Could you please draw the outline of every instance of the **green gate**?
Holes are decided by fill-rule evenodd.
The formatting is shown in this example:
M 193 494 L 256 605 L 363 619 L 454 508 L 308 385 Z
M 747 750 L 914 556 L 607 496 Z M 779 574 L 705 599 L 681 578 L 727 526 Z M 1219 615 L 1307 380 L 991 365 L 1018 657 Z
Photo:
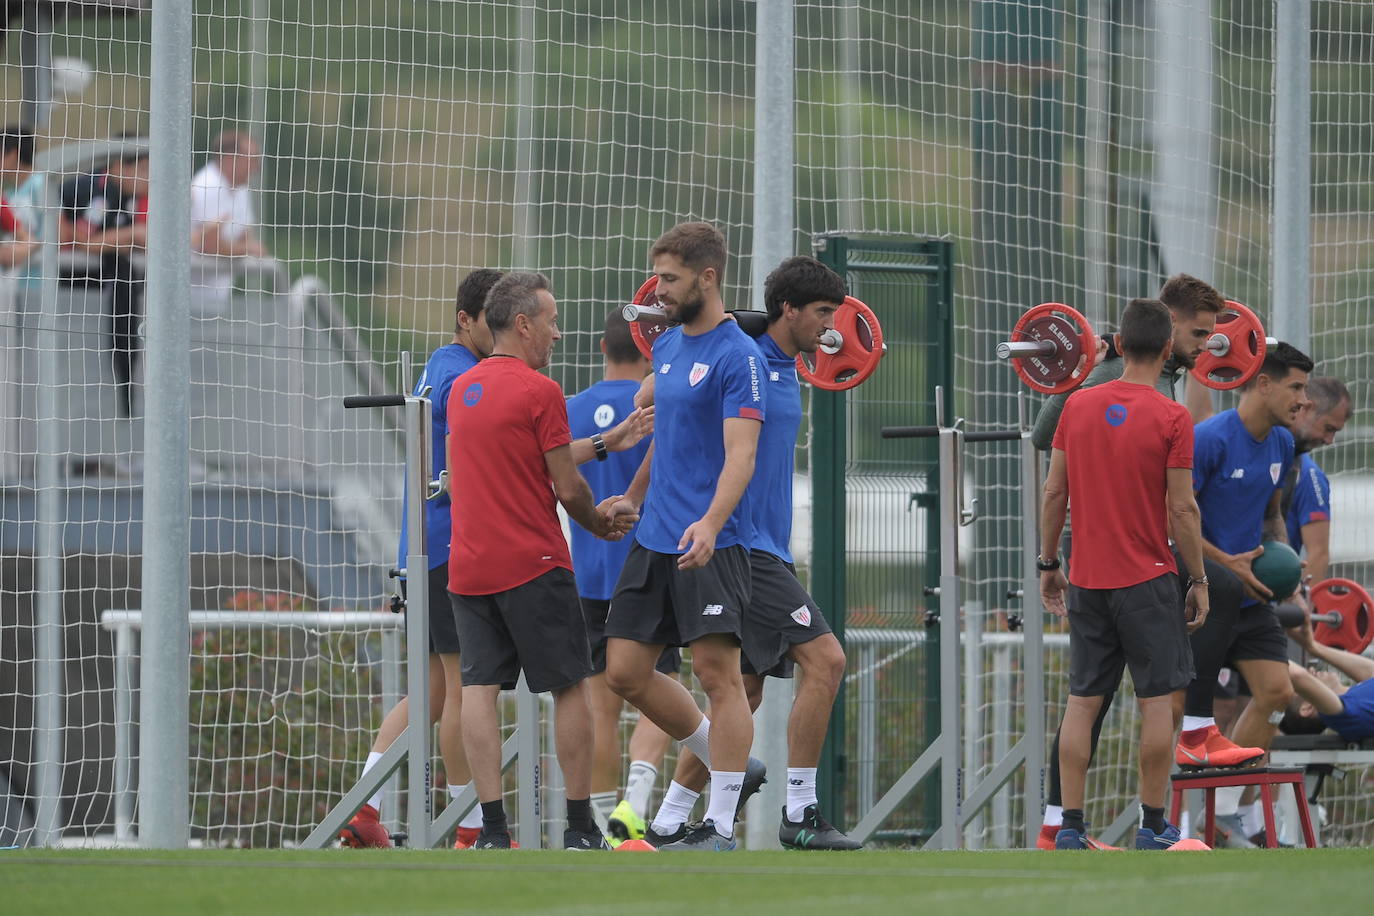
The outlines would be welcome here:
M 887 351 L 874 376 L 849 392 L 812 391 L 812 592 L 850 656 L 849 671 L 835 706 L 820 768 L 818 788 L 823 809 L 845 825 L 855 824 L 866 808 L 916 758 L 939 729 L 938 630 L 925 628 L 925 613 L 939 601 L 924 591 L 936 585 L 939 573 L 936 448 L 934 439 L 881 440 L 882 426 L 935 424 L 935 386 L 942 386 L 947 415 L 953 416 L 953 243 L 945 240 L 827 236 L 816 237 L 817 256 L 846 279 L 849 292 L 869 305 L 880 319 Z M 920 812 L 892 825 L 901 835 L 925 835 L 938 824 L 937 780 L 919 790 Z

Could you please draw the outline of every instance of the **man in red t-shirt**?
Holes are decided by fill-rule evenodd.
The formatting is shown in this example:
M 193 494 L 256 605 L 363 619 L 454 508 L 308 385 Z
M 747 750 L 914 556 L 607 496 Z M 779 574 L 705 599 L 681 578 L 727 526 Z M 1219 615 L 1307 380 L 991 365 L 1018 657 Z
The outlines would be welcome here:
M 487 324 L 493 335 L 493 353 L 455 383 L 448 402 L 452 527 L 449 568 L 449 590 L 462 651 L 462 727 L 464 744 L 483 815 L 483 826 L 472 848 L 510 848 L 511 842 L 502 800 L 501 753 L 497 699 L 499 690 L 513 688 L 522 670 L 531 692 L 553 691 L 558 760 L 565 777 L 568 825 L 563 842 L 568 849 L 608 849 L 593 819 L 590 802 L 593 723 L 585 680 L 591 673 L 590 649 L 568 549 L 555 508 L 560 502 L 572 520 L 603 539 L 618 539 L 638 520 L 634 515 L 610 517 L 598 513 L 591 489 L 578 472 L 574 458 L 564 396 L 559 384 L 535 371 L 546 366 L 559 335 L 556 302 L 542 273 L 514 272 L 494 285 L 486 300 Z
M 1040 555 L 1041 593 L 1046 609 L 1070 622 L 1070 694 L 1060 732 L 1060 775 L 1064 812 L 1056 849 L 1088 849 L 1083 809 L 1092 727 L 1104 697 L 1115 690 L 1125 666 L 1130 669 L 1141 714 L 1140 769 L 1141 827 L 1134 842 L 1137 849 L 1166 849 L 1180 838 L 1178 829 L 1164 820 L 1163 806 L 1175 735 L 1171 696 L 1191 683 L 1194 668 L 1187 634 L 1202 625 L 1209 607 L 1198 509 L 1192 488 L 1193 428 L 1188 410 L 1153 389 L 1172 347 L 1172 318 L 1159 300 L 1136 299 L 1123 312 L 1120 337 L 1126 368 L 1121 379 L 1074 393 L 1066 403 L 1056 431 L 1043 500 Z M 1058 546 L 1069 507 L 1076 508 L 1072 583 L 1066 610 L 1066 582 L 1058 556 Z M 1190 580 L 1183 608 L 1179 604 L 1178 572 L 1169 543 L 1171 530 Z

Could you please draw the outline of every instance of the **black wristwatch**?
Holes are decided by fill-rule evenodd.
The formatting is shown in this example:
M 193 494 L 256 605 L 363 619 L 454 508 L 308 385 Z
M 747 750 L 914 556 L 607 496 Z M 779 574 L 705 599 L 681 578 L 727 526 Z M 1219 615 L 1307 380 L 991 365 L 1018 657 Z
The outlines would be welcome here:
M 597 433 L 592 435 L 590 439 L 595 452 L 596 461 L 606 461 L 609 455 L 609 451 L 601 434 Z
M 1047 561 L 1037 555 L 1036 562 L 1036 568 L 1041 572 L 1046 572 L 1058 570 L 1062 567 L 1061 560 L 1056 556 L 1054 559 Z

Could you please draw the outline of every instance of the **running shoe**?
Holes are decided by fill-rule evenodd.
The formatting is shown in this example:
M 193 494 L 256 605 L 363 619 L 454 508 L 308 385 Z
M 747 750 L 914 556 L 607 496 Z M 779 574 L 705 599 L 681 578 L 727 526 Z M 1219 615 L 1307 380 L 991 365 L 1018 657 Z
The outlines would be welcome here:
M 371 805 L 364 805 L 340 831 L 339 840 L 343 846 L 353 848 L 391 848 L 392 844 L 388 831 L 380 822 L 378 810 Z
M 1203 728 L 1184 733 L 1176 747 L 1176 763 L 1182 770 L 1195 770 L 1211 768 L 1232 768 L 1258 765 L 1264 758 L 1265 752 L 1262 748 L 1240 747 L 1223 736 L 1214 724 Z

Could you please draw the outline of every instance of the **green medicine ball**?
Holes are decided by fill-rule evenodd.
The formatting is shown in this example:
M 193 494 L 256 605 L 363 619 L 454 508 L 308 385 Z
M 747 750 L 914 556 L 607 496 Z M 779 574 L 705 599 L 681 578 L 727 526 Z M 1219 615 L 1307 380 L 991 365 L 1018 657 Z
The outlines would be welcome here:
M 1272 593 L 1272 600 L 1279 601 L 1288 597 L 1296 590 L 1301 580 L 1302 570 L 1300 559 L 1295 551 L 1287 544 L 1274 540 L 1267 540 L 1262 543 L 1264 550 L 1252 563 L 1252 572 Z

